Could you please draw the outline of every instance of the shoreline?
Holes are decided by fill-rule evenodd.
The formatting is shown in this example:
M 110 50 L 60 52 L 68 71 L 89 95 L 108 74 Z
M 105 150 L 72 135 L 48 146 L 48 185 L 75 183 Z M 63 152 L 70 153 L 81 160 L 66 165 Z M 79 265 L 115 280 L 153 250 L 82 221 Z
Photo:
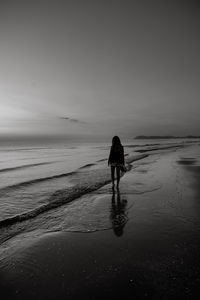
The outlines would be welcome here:
M 5 243 L 5 250 L 0 263 L 1 289 L 8 299 L 61 299 L 65 297 L 69 299 L 100 299 L 119 296 L 129 299 L 133 298 L 140 299 L 148 298 L 155 299 L 192 299 L 197 291 L 199 295 L 200 269 L 199 249 L 200 243 L 199 233 L 200 229 L 199 178 L 200 170 L 198 161 L 195 157 L 197 146 L 176 151 L 153 155 L 135 163 L 131 171 L 125 174 L 120 183 L 120 196 L 112 195 L 110 185 L 106 185 L 99 190 L 83 196 L 78 200 L 60 209 L 51 217 L 55 219 L 54 223 L 49 222 L 49 230 L 61 232 L 45 232 L 50 215 L 49 213 L 43 224 L 40 218 L 36 218 L 35 225 L 24 227 L 22 233 Z M 43 228 L 44 232 L 40 232 L 34 236 L 34 232 Z
M 58 189 L 51 193 L 49 195 L 44 202 L 27 202 L 27 209 L 24 205 L 24 201 L 20 201 L 18 207 L 14 205 L 10 205 L 10 210 L 1 210 L 0 229 L 13 224 L 37 217 L 38 215 L 47 211 L 53 209 L 80 197 L 84 194 L 94 191 L 111 182 L 110 173 L 106 165 L 107 159 L 101 159 L 96 162 L 84 165 L 77 169 L 71 172 L 53 175 L 19 183 L 4 187 L 0 189 L 3 197 L 8 192 L 13 192 L 13 197 L 15 197 L 14 191 L 16 190 L 19 195 L 24 192 L 23 187 L 29 187 L 35 184 L 39 184 L 42 182 L 47 182 L 50 180 L 60 179 L 64 182 L 66 179 L 65 188 L 63 189 Z M 124 154 L 128 172 L 131 168 L 131 163 L 145 158 L 156 153 L 166 151 L 174 150 L 188 146 L 192 146 L 181 143 L 177 143 L 175 144 L 166 145 L 156 144 L 146 144 L 146 149 L 141 149 L 142 145 L 138 149 L 133 147 L 132 152 Z M 91 179 L 92 177 L 96 177 L 96 181 Z M 86 177 L 88 177 L 89 181 L 85 181 Z M 92 171 L 94 176 L 90 175 Z
M 103 181 L 95 183 L 94 184 L 89 186 L 87 185 L 81 187 L 76 185 L 68 188 L 68 190 L 59 190 L 52 194 L 51 198 L 55 198 L 54 200 L 37 207 L 36 208 L 17 215 L 12 216 L 2 220 L 0 220 L 0 229 L 7 226 L 17 223 L 32 219 L 43 213 L 56 208 L 77 199 L 84 195 L 97 190 L 109 183 L 111 182 L 110 173 L 107 179 L 106 177 Z M 130 164 L 134 162 L 142 159 L 148 157 L 148 155 L 146 154 L 136 154 L 132 155 L 128 155 L 125 160 L 125 161 L 130 171 L 131 167 Z M 63 175 L 65 175 L 65 177 L 72 175 L 77 172 L 72 172 L 70 173 L 61 175 L 57 175 L 57 177 L 63 177 Z M 65 193 L 68 195 L 66 199 L 63 199 L 63 194 Z M 81 170 L 86 168 L 86 166 L 82 166 L 84 167 L 78 168 Z M 25 182 L 21 184 L 25 185 L 27 183 Z M 92 165 L 87 165 L 87 167 L 89 166 L 90 167 Z M 123 173 L 122 176 L 124 175 Z M 55 175 L 54 178 L 56 177 Z M 39 180 L 34 180 L 37 181 Z

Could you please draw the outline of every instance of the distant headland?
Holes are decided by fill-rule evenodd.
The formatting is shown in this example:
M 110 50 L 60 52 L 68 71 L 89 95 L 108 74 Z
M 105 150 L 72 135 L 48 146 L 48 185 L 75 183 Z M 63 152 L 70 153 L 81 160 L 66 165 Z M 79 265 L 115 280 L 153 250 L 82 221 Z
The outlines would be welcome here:
M 193 139 L 200 138 L 200 136 L 195 136 L 191 135 L 185 136 L 172 136 L 168 135 L 164 136 L 150 136 L 140 135 L 138 136 L 137 136 L 133 139 Z

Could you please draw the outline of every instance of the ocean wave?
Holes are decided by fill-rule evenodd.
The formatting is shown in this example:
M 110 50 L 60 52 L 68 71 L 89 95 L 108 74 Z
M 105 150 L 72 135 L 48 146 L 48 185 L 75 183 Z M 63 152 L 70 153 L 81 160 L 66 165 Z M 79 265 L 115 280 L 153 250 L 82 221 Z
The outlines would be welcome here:
M 125 148 L 132 148 L 141 147 L 154 146 L 161 145 L 161 143 L 153 143 L 151 144 L 138 144 L 124 145 Z
M 125 161 L 128 165 L 129 164 L 135 161 L 148 157 L 148 154 L 140 154 L 136 155 L 134 152 L 134 154 L 130 154 L 126 157 Z
M 38 150 L 51 149 L 48 147 L 39 147 L 23 148 L 17 148 L 13 147 L 15 148 L 2 148 L 1 147 L 0 152 L 6 152 L 4 151 L 8 152 L 23 151 L 33 151 Z
M 0 191 L 1 193 L 10 191 L 11 190 L 36 183 L 57 178 L 71 176 L 71 181 L 75 184 L 71 187 L 70 187 L 56 191 L 49 197 L 45 203 L 41 204 L 35 208 L 13 216 L 0 220 L 0 227 L 4 227 L 13 224 L 17 222 L 21 222 L 35 217 L 40 214 L 46 211 L 60 206 L 80 197 L 85 194 L 89 193 L 98 189 L 111 182 L 110 169 L 108 168 L 102 167 L 102 169 L 92 169 L 85 167 L 92 164 L 90 164 L 83 166 L 85 168 L 79 171 L 77 170 L 72 172 L 60 174 L 42 178 L 39 178 L 10 186 L 1 189 Z M 134 154 L 130 155 L 126 158 L 127 171 L 131 170 L 131 163 L 137 160 L 142 159 L 149 155 L 144 154 L 140 154 L 136 155 Z M 124 175 L 122 172 L 122 176 Z
M 83 169 L 97 165 L 94 163 L 89 163 L 91 164 L 87 164 L 85 165 L 80 167 L 79 169 Z
M 107 158 L 104 158 L 97 161 L 98 162 L 102 162 L 108 160 Z
M 27 186 L 32 184 L 39 183 L 45 181 L 47 181 L 53 179 L 65 177 L 69 176 L 76 173 L 76 171 L 74 171 L 72 172 L 64 173 L 50 176 L 46 177 L 37 178 L 32 180 L 22 182 L 8 186 L 4 187 L 0 189 L 0 196 L 1 194 L 2 193 L 7 192 L 14 189 L 20 188 L 24 186 Z
M 50 164 L 54 163 L 52 162 L 42 162 L 44 163 L 40 163 L 30 164 L 22 165 L 14 167 L 0 169 L 0 173 L 5 172 L 14 171 L 16 170 L 28 168 L 38 166 Z
M 146 149 L 140 149 L 134 151 L 136 152 L 143 153 L 153 151 L 161 150 L 165 150 L 169 149 L 176 148 L 184 147 L 184 144 L 179 144 L 175 145 L 168 146 L 154 147 L 150 147 Z
M 74 171 L 65 173 L 58 174 L 50 176 L 38 178 L 27 181 L 25 181 L 11 185 L 3 187 L 0 190 L 0 195 L 1 195 L 6 192 L 8 192 L 12 190 L 21 188 L 22 187 L 28 186 L 33 184 L 51 180 L 53 179 L 66 177 L 74 175 L 78 173 L 79 171 L 77 170 L 83 170 L 96 165 L 95 163 L 91 164 L 87 164 Z M 148 156 L 147 154 L 139 154 L 137 155 L 133 154 L 129 154 L 126 158 L 125 160 L 126 164 L 129 164 L 137 160 L 143 159 L 144 158 Z M 127 167 L 128 170 L 131 168 Z M 34 164 L 32 165 L 36 165 L 38 164 Z
M 73 187 L 71 187 L 67 189 L 56 191 L 50 198 L 48 203 L 43 204 L 36 208 L 17 215 L 10 217 L 7 218 L 3 220 L 0 220 L 0 227 L 4 227 L 10 225 L 11 225 L 17 222 L 21 222 L 35 217 L 44 212 L 48 210 L 53 209 L 57 207 L 67 203 L 83 195 L 96 190 L 108 183 L 112 180 L 107 178 L 106 179 L 91 185 L 82 185 L 84 186 L 77 185 Z

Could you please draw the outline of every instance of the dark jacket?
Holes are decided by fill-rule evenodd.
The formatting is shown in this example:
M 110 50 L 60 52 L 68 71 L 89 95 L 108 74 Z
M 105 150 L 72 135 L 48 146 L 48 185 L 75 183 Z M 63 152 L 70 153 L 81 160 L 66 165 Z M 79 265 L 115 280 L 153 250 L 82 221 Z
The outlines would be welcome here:
M 115 163 L 125 164 L 124 163 L 124 149 L 122 145 L 119 149 L 113 149 L 113 148 L 111 145 L 110 153 L 108 161 L 108 164 Z

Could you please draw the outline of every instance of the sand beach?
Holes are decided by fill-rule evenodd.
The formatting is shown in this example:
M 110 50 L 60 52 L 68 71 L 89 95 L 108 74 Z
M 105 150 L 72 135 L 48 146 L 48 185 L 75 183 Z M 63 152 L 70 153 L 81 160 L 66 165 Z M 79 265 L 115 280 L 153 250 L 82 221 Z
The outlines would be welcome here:
M 30 220 L 11 225 L 7 228 L 1 228 L 2 238 L 0 250 L 0 289 L 4 299 L 113 299 L 117 297 L 124 299 L 193 299 L 197 299 L 200 292 L 200 201 L 200 159 L 199 144 L 172 149 L 151 150 L 151 155 L 132 163 L 132 168 L 121 179 L 119 191 L 112 192 L 110 183 L 90 192 L 71 202 L 44 213 Z

